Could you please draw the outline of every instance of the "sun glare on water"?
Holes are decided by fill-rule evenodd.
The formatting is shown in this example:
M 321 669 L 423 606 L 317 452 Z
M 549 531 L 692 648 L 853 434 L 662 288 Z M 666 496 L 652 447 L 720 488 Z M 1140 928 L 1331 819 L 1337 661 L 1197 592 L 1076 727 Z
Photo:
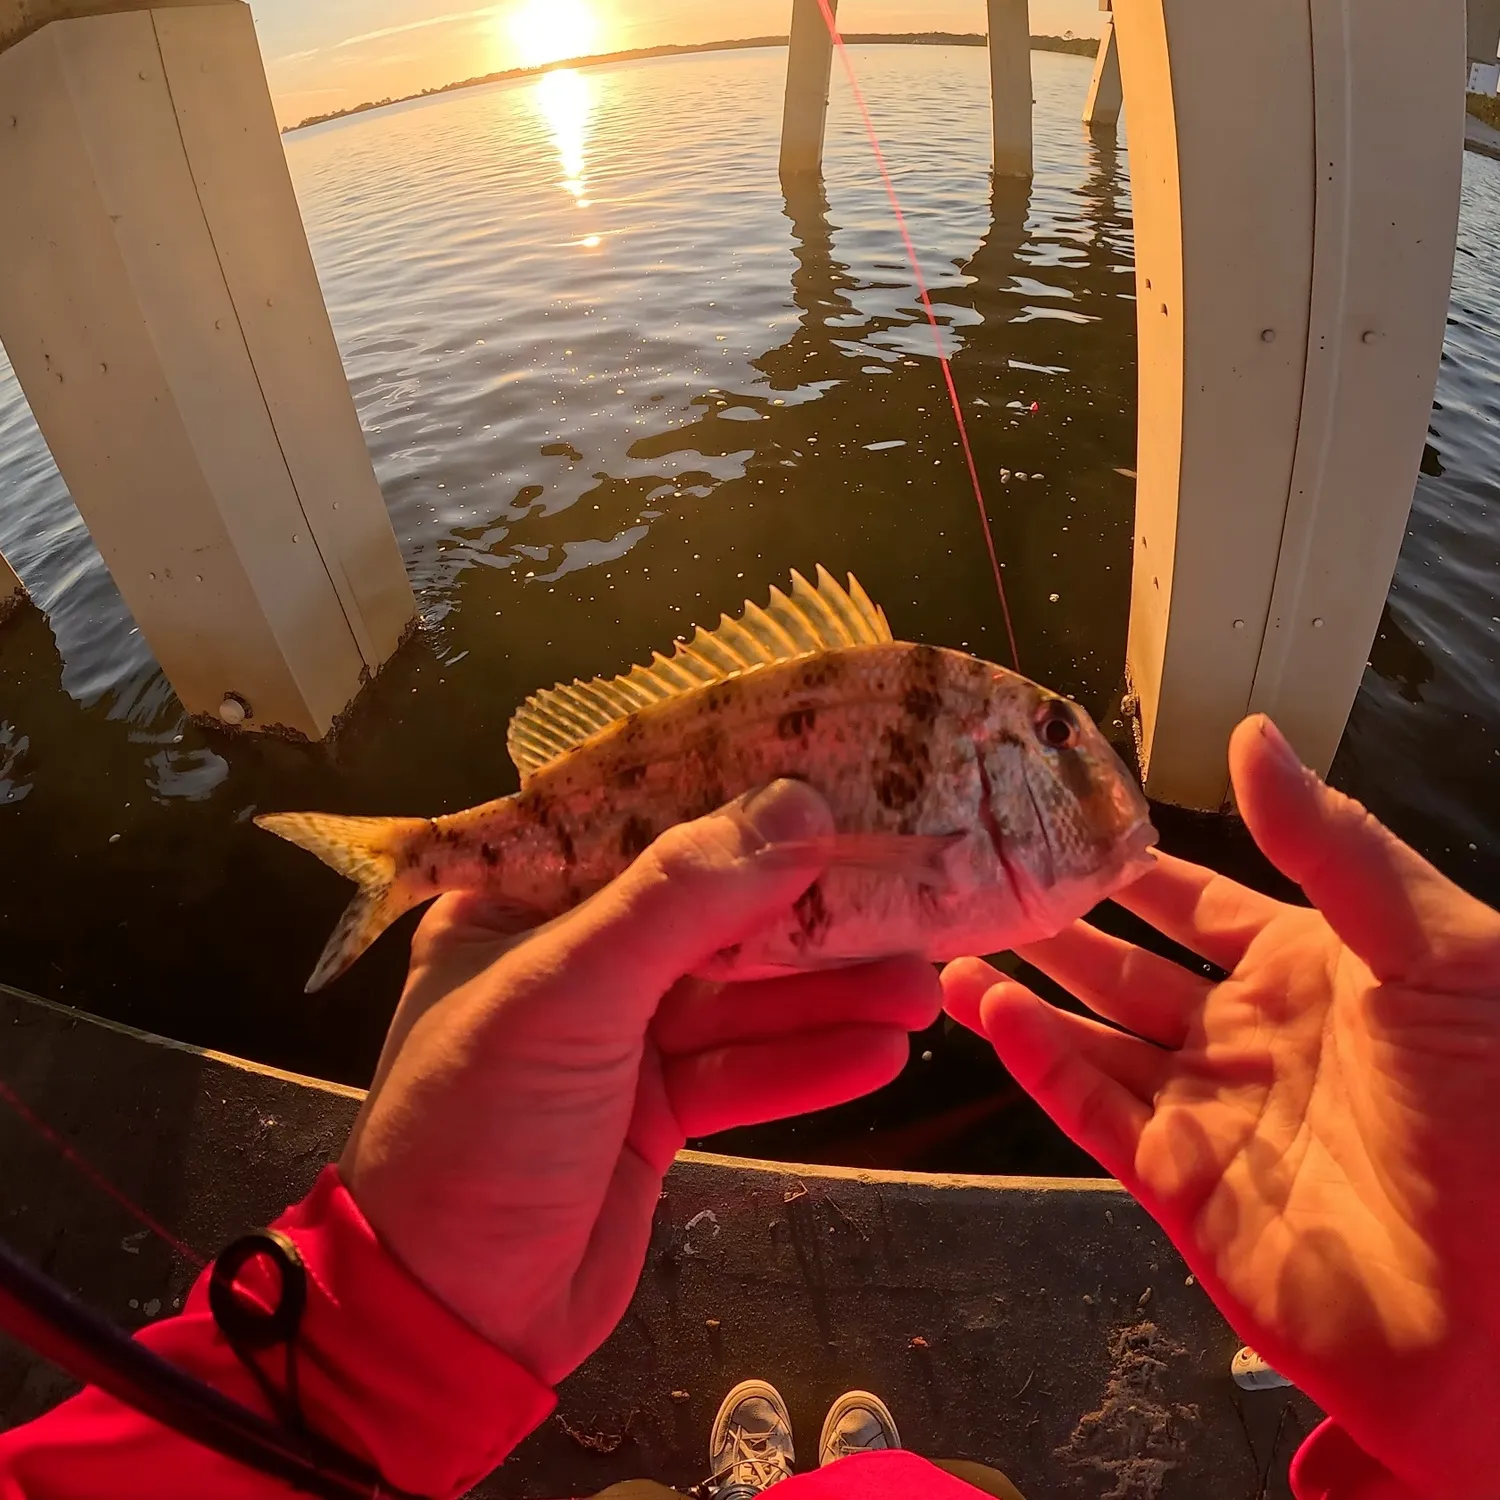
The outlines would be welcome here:
M 586 152 L 593 101 L 593 84 L 583 73 L 570 69 L 558 69 L 545 74 L 533 85 L 535 101 L 552 136 L 563 173 L 562 185 L 581 207 L 587 207 L 585 176 Z
M 588 0 L 518 0 L 513 8 L 499 19 L 514 52 L 516 66 L 533 67 L 595 53 L 602 49 L 602 29 L 598 16 Z

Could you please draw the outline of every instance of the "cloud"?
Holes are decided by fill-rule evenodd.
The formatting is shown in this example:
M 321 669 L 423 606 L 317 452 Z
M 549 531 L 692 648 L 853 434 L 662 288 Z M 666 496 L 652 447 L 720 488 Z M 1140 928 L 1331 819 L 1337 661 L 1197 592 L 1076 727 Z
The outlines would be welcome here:
M 273 60 L 279 64 L 308 60 L 313 57 L 350 49 L 395 36 L 429 28 L 482 21 L 500 15 L 500 7 L 488 5 L 464 11 L 448 13 L 371 31 L 342 39 L 328 46 L 306 50 L 284 55 Z

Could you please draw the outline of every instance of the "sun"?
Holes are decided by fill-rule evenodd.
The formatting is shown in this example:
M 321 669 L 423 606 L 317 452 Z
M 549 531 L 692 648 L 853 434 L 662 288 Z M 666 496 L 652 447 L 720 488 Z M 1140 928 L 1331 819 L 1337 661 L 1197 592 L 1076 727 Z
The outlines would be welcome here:
M 591 54 L 599 50 L 602 31 L 598 16 L 588 0 L 518 0 L 505 24 L 519 66 L 532 67 Z

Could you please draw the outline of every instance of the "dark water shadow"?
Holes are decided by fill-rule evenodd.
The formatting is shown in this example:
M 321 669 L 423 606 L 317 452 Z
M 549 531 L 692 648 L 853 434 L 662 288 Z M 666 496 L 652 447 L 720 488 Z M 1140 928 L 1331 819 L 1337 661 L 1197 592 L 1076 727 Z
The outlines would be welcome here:
M 1048 486 L 1040 455 L 1082 405 L 1033 416 L 1019 394 L 995 401 L 998 390 L 1014 390 L 1018 371 L 1055 359 L 1056 337 L 1042 319 L 1026 318 L 1015 280 L 1033 272 L 1027 258 L 1030 184 L 1001 181 L 994 186 L 990 229 L 963 268 L 969 286 L 937 295 L 938 306 L 972 312 L 952 360 L 955 382 L 966 403 L 979 398 L 971 431 L 1028 673 L 1066 686 L 1103 719 L 1110 716 L 1122 671 L 1124 628 L 1129 606 L 1130 484 L 1119 472 L 1131 416 L 1122 412 L 1066 435 L 1084 455 L 1071 464 L 1068 493 Z M 1104 1175 L 1013 1083 L 988 1046 L 946 1018 L 912 1043 L 912 1064 L 895 1083 L 868 1099 L 794 1122 L 730 1132 L 713 1140 L 711 1149 L 755 1155 L 918 1170 Z M 798 245 L 794 292 L 802 317 L 792 338 L 757 361 L 757 367 L 784 384 L 838 374 L 840 321 L 852 316 L 853 279 L 834 253 L 834 235 L 820 186 L 811 186 L 786 204 Z M 987 619 L 965 616 L 966 632 L 982 637 L 970 648 L 1004 663 L 1009 656 L 976 519 L 955 506 L 948 517 L 958 548 L 908 521 L 901 526 L 901 558 L 930 592 L 921 615 L 937 615 L 939 592 L 979 603 Z M 1119 210 L 1118 164 L 1112 151 L 1097 149 L 1088 194 L 1095 246 L 1126 229 Z M 1107 257 L 1086 254 L 1061 280 L 1075 299 L 1092 307 L 1117 295 Z M 841 482 L 887 510 L 912 506 L 882 462 L 878 498 L 860 485 L 858 453 L 846 442 L 842 449 L 853 470 Z M 923 361 L 921 396 L 944 439 L 952 425 L 936 371 Z M 860 414 L 843 410 L 836 390 L 817 404 L 815 432 L 848 432 Z M 1050 579 L 1088 579 L 1087 601 L 1059 610 Z M 1106 378 L 1090 370 L 1074 371 L 1073 398 L 1119 373 L 1112 368 Z M 1133 335 L 1133 303 L 1107 311 Z M 1005 470 L 1041 477 L 1002 481 Z M 1097 653 L 1100 640 L 1116 642 L 1115 653 Z M 901 610 L 891 609 L 900 634 Z
M 13 686 L 25 756 L 4 750 L 6 785 L 25 782 L 27 758 L 49 769 L 30 784 L 20 829 L 45 858 L 0 862 L 0 952 L 12 982 L 160 1033 L 355 1085 L 367 1082 L 402 980 L 413 914 L 328 992 L 304 998 L 300 985 L 349 894 L 340 877 L 251 826 L 253 812 L 302 807 L 363 814 L 448 812 L 514 791 L 517 778 L 502 748 L 512 708 L 540 685 L 623 668 L 797 567 L 855 571 L 906 638 L 942 641 L 1006 663 L 1010 651 L 944 384 L 902 276 L 853 271 L 820 183 L 786 197 L 796 324 L 755 359 L 749 391 L 701 391 L 683 422 L 646 427 L 630 448 L 658 477 L 598 475 L 585 500 L 599 511 L 598 535 L 627 534 L 648 507 L 653 521 L 627 555 L 563 577 L 475 566 L 464 575 L 461 600 L 431 599 L 433 620 L 360 698 L 342 735 L 328 747 L 223 737 L 184 727 L 180 745 L 144 745 L 140 730 L 67 696 L 47 624 L 36 614 L 0 632 L 0 679 Z M 1096 141 L 1073 221 L 1036 213 L 1027 185 L 995 184 L 988 231 L 935 292 L 1028 674 L 1073 695 L 1115 731 L 1129 600 L 1134 412 L 1117 394 L 1133 387 L 1135 336 L 1126 192 L 1114 148 Z M 913 1042 L 913 1065 L 875 1098 L 796 1122 L 733 1133 L 713 1145 L 757 1155 L 908 1168 L 1070 1174 L 1098 1171 L 1014 1086 L 986 1045 L 944 1020 Z M 163 752 L 222 757 L 222 780 L 211 799 L 142 800 L 140 759 Z M 541 515 L 527 535 L 541 545 L 576 534 L 576 517 Z M 1167 845 L 1189 853 L 1199 830 L 1167 819 Z M 1222 856 L 1226 841 L 1204 832 L 1203 848 Z
M 204 1263 L 232 1240 L 268 1222 L 308 1190 L 319 1171 L 338 1152 L 358 1105 L 346 1095 L 306 1087 L 85 1019 L 0 986 L 0 1020 L 7 1041 L 0 1072 L 9 1096 L 0 1103 L 0 1157 L 6 1172 L 0 1202 L 0 1241 L 120 1327 L 133 1331 L 175 1313 Z M 29 1420 L 74 1387 L 69 1378 L 18 1344 L 0 1338 L 0 1423 L 7 1427 Z

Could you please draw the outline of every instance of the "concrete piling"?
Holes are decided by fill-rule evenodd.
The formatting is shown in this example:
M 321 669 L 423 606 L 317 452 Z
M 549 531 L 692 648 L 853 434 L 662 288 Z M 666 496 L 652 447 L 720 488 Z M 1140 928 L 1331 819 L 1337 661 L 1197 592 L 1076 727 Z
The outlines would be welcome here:
M 1030 178 L 1033 174 L 1032 88 L 1029 9 L 1028 0 L 988 0 L 988 41 L 991 77 L 995 178 Z
M 1500 0 L 1467 0 L 1467 27 L 1468 89 L 1472 92 L 1494 95 L 1500 88 L 1500 61 L 1496 60 L 1500 47 Z
M 186 709 L 216 717 L 227 703 L 248 729 L 276 727 L 320 738 L 396 647 L 414 614 L 414 600 L 361 432 L 291 187 L 248 6 L 214 2 L 147 9 L 57 4 L 63 18 L 0 31 L 0 122 L 7 134 L 0 169 L 0 336 L 60 470 L 135 619 Z
M 1225 752 L 1232 726 L 1249 710 L 1270 712 L 1308 763 L 1324 772 L 1332 762 L 1358 689 L 1402 542 L 1431 410 L 1449 297 L 1462 171 L 1463 0 L 1413 8 L 1402 0 L 1313 0 L 1309 7 L 1247 8 L 1236 0 L 1115 0 L 1114 19 L 1129 110 L 1136 227 L 1140 382 L 1137 510 L 1128 671 L 1140 705 L 1139 739 L 1149 793 L 1170 803 L 1217 810 L 1229 796 Z
M 833 54 L 833 40 L 819 0 L 793 0 L 780 162 L 780 174 L 783 181 L 821 173 Z M 827 0 L 830 15 L 837 17 L 837 0 Z
M 0 621 L 2 621 L 24 602 L 27 597 L 25 588 L 21 580 L 4 556 L 0 554 Z
M 1112 16 L 1105 17 L 1093 75 L 1082 118 L 1086 126 L 1111 128 L 1117 126 L 1124 102 L 1123 87 L 1119 63 L 1119 57 Z

